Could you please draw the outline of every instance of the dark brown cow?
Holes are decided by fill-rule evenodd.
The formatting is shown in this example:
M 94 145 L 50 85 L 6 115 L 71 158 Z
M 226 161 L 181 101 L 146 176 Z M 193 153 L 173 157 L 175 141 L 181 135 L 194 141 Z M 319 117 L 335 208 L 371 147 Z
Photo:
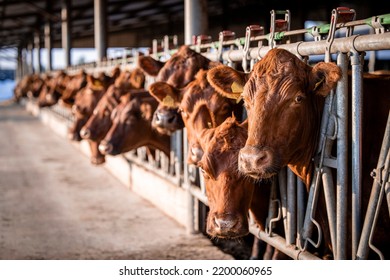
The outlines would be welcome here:
M 194 115 L 191 121 L 196 128 L 196 135 L 200 140 L 199 142 L 204 152 L 202 159 L 197 163 L 201 169 L 205 180 L 206 192 L 208 199 L 210 209 L 207 220 L 207 232 L 211 237 L 226 238 L 236 238 L 241 237 L 249 233 L 248 224 L 248 210 L 252 212 L 255 221 L 261 230 L 265 231 L 265 225 L 268 214 L 268 209 L 271 185 L 269 180 L 258 182 L 251 178 L 246 176 L 239 172 L 237 167 L 239 150 L 244 146 L 247 138 L 247 121 L 241 124 L 236 121 L 235 117 L 228 117 L 221 125 L 216 126 L 213 114 L 205 101 L 201 101 L 196 104 L 194 111 Z M 284 254 L 276 251 L 273 258 L 285 258 Z M 272 258 L 271 255 L 264 255 L 265 258 Z M 260 241 L 260 246 L 265 246 Z
M 63 104 L 67 107 L 72 107 L 75 101 L 75 97 L 78 92 L 87 85 L 87 74 L 84 70 L 80 70 L 79 73 L 70 76 L 70 78 L 61 96 L 62 105 Z
M 220 124 L 233 113 L 237 116 L 242 115 L 242 103 L 238 103 L 232 99 L 224 97 L 217 92 L 215 90 L 208 82 L 206 78 L 207 70 L 199 70 L 194 80 L 185 87 L 181 89 L 176 88 L 164 82 L 157 82 L 151 85 L 149 89 L 151 94 L 158 100 L 160 104 L 157 110 L 162 109 L 161 105 L 164 105 L 164 108 L 169 108 L 181 113 L 181 117 L 187 130 L 188 145 L 189 149 L 187 162 L 189 163 L 196 164 L 200 159 L 202 155 L 202 152 L 196 138 L 192 135 L 195 133 L 191 122 L 189 121 L 193 112 L 195 104 L 200 100 L 206 100 L 209 109 L 210 109 L 214 116 L 216 125 Z M 180 125 L 175 127 L 175 123 L 171 123 L 171 132 L 175 129 L 181 129 Z M 156 116 L 161 113 L 161 111 L 154 115 L 154 121 L 156 120 Z M 160 132 L 165 133 L 161 131 L 159 126 L 154 125 Z
M 127 94 L 121 97 L 121 103 L 112 111 L 112 125 L 105 137 L 101 142 L 98 149 L 104 154 L 116 155 L 123 153 L 145 146 L 152 149 L 157 149 L 163 152 L 168 156 L 170 152 L 170 138 L 168 135 L 162 134 L 152 127 L 151 122 L 154 111 L 157 107 L 158 103 L 152 96 L 136 95 Z
M 44 80 L 44 85 L 41 90 L 40 94 L 38 98 L 38 106 L 41 107 L 46 107 L 51 106 L 57 103 L 61 96 L 66 86 L 65 86 L 68 80 L 67 75 L 64 71 L 60 71 L 60 72 L 56 74 L 57 75 L 53 77 L 51 76 L 47 76 Z
M 132 71 L 127 70 L 122 72 L 115 81 L 114 84 L 110 85 L 106 92 L 95 107 L 91 116 L 81 130 L 80 134 L 83 139 L 87 139 L 98 142 L 102 140 L 112 124 L 110 115 L 112 111 L 119 103 L 121 96 L 132 91 L 132 94 L 137 94 L 138 92 L 133 90 L 144 88 L 145 75 L 137 68 Z M 139 93 L 147 91 L 141 90 Z
M 139 59 L 139 67 L 149 75 L 155 76 L 155 82 L 164 82 L 178 89 L 182 88 L 194 80 L 197 72 L 201 69 L 208 69 L 217 63 L 211 61 L 202 55 L 189 48 L 189 46 L 183 45 L 178 50 L 167 62 L 163 63 L 157 61 L 149 56 L 141 56 Z M 170 134 L 178 129 L 183 128 L 183 122 L 177 108 L 170 105 L 166 106 L 163 101 L 159 106 L 154 115 L 153 122 L 153 126 L 163 133 Z
M 333 63 L 319 63 L 312 67 L 306 64 L 290 53 L 281 49 L 273 49 L 261 61 L 256 64 L 251 74 L 246 75 L 225 67 L 213 70 L 208 77 L 210 82 L 222 92 L 232 95 L 231 86 L 234 82 L 243 89 L 242 94 L 248 113 L 249 130 L 246 145 L 240 152 L 239 165 L 241 172 L 256 178 L 268 178 L 279 171 L 284 166 L 289 166 L 309 187 L 313 166 L 313 160 L 317 144 L 324 98 L 336 84 L 341 77 L 341 70 Z M 369 176 L 370 170 L 375 168 L 385 124 L 390 105 L 390 96 L 384 89 L 389 87 L 390 79 L 371 75 L 365 75 L 363 83 L 364 87 L 363 93 L 365 120 L 363 124 L 363 131 L 370 131 L 375 124 L 375 133 L 366 133 L 363 139 L 363 155 L 368 155 L 367 160 L 363 161 L 363 206 L 365 210 L 373 180 Z M 379 248 L 388 251 L 390 241 L 386 235 L 389 229 L 388 215 L 385 211 L 386 215 L 381 216 L 381 226 L 377 228 L 377 237 L 373 243 L 381 244 Z M 385 252 L 385 256 L 389 257 L 389 252 Z

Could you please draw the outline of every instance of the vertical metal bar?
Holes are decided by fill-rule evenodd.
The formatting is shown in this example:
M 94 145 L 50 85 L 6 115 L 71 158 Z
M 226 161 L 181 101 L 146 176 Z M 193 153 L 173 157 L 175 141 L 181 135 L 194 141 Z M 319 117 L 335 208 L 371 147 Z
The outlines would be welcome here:
M 34 35 L 34 44 L 37 57 L 37 66 L 36 71 L 37 73 L 41 73 L 42 68 L 41 67 L 41 55 L 40 36 L 39 32 L 36 32 Z
M 303 182 L 299 177 L 297 180 L 297 240 L 299 240 L 301 239 L 300 234 L 300 232 L 303 226 L 305 211 L 305 196 L 306 190 Z
M 206 18 L 207 17 L 203 16 L 202 5 L 205 5 L 205 2 L 202 0 L 185 0 L 184 3 L 184 25 L 185 23 L 184 30 L 185 44 L 192 44 L 192 36 L 194 35 L 198 35 L 202 34 L 202 20 Z
M 44 40 L 45 48 L 47 52 L 47 60 L 46 71 L 51 71 L 52 69 L 52 45 L 51 26 L 51 22 L 49 21 L 48 21 L 45 23 L 44 30 L 45 39 Z
M 107 45 L 107 30 L 106 25 L 107 27 L 106 20 L 107 22 L 106 13 L 106 0 L 94 0 L 94 30 L 95 48 L 96 52 L 97 50 L 97 55 L 98 63 L 102 61 L 106 57 Z
M 334 187 L 331 168 L 327 167 L 323 167 L 322 177 L 324 193 L 325 198 L 326 202 L 326 206 L 328 218 L 329 228 L 332 247 L 334 251 L 337 251 L 336 234 L 336 209 L 335 200 Z
M 62 40 L 62 49 L 64 50 L 65 62 L 65 66 L 66 68 L 70 66 L 71 66 L 71 55 L 70 51 L 71 47 L 71 1 L 69 0 L 62 0 L 61 15 L 61 20 L 62 22 L 61 26 Z
M 360 239 L 361 221 L 361 197 L 362 175 L 362 126 L 363 104 L 362 81 L 362 67 L 360 54 L 354 51 L 351 56 L 352 74 L 352 169 L 354 173 L 352 177 L 352 258 L 355 259 L 359 240 Z
M 341 69 L 343 74 L 342 78 L 338 83 L 336 93 L 336 103 L 337 111 L 336 113 L 338 126 L 337 141 L 337 174 L 336 191 L 337 195 L 336 214 L 337 218 L 336 225 L 336 240 L 337 245 L 335 253 L 335 259 L 341 260 L 346 259 L 347 255 L 346 249 L 347 247 L 346 241 L 347 233 L 347 214 L 348 208 L 347 204 L 348 186 L 348 74 L 347 55 L 343 53 L 339 53 L 337 60 L 337 64 Z
M 286 233 L 286 244 L 288 245 L 295 244 L 296 238 L 297 225 L 296 214 L 297 199 L 296 192 L 296 176 L 288 167 L 287 174 L 287 218 L 288 236 Z
M 287 241 L 287 236 L 290 236 L 289 228 L 287 222 L 287 173 L 287 166 L 286 168 L 282 168 L 278 175 L 279 189 L 281 201 L 282 214 L 282 218 L 285 231 L 286 239 L 286 243 Z
M 368 253 L 368 244 L 369 236 L 374 220 L 375 212 L 381 190 L 381 185 L 378 180 L 374 180 L 367 210 L 364 221 L 362 232 L 360 239 L 359 245 L 356 256 L 356 259 L 367 259 Z M 381 176 L 381 174 L 378 174 L 384 166 L 387 154 L 389 153 L 390 145 L 390 112 L 389 112 L 386 129 L 384 135 L 380 153 L 377 165 L 376 176 Z M 390 196 L 389 192 L 386 193 L 388 205 L 390 205 Z M 388 182 L 386 186 L 388 189 Z M 389 211 L 390 214 L 390 208 Z

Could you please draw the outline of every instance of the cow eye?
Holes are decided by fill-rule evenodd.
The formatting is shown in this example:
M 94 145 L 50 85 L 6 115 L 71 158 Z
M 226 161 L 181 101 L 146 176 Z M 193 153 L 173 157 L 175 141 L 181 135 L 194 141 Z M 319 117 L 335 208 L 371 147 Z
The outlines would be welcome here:
M 305 98 L 301 95 L 297 95 L 294 100 L 296 103 L 301 103 L 304 99 Z

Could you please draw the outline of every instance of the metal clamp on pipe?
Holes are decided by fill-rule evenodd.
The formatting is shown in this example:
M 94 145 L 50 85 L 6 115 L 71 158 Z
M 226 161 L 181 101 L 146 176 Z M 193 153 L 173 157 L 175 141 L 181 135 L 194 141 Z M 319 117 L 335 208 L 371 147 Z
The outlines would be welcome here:
M 283 32 L 291 30 L 290 29 L 290 21 L 291 17 L 290 15 L 290 11 L 288 10 L 278 11 L 272 10 L 270 11 L 271 15 L 270 32 L 269 41 L 269 45 L 271 49 L 275 47 L 277 41 L 279 42 L 283 39 L 284 35 Z M 277 14 L 278 15 L 284 15 L 284 19 L 276 19 Z M 286 43 L 290 43 L 288 39 Z
M 219 37 L 218 52 L 218 60 L 222 62 L 223 58 L 222 60 L 223 46 L 225 45 L 224 42 L 232 40 L 234 40 L 236 36 L 234 31 L 224 30 L 219 33 Z
M 206 35 L 202 34 L 203 35 L 193 36 L 193 45 L 197 46 L 195 48 L 195 50 L 199 53 L 201 53 L 203 51 L 208 51 L 209 49 L 210 48 L 206 48 L 202 47 L 203 44 L 207 44 L 212 43 L 212 38 L 210 35 Z
M 243 57 L 242 64 L 243 70 L 247 73 L 251 71 L 253 65 L 250 65 L 251 61 L 252 61 L 250 57 L 249 51 L 251 43 L 252 42 L 254 42 L 254 37 L 262 35 L 264 35 L 264 27 L 259 25 L 251 25 L 246 27 L 246 32 L 244 45 L 243 52 Z M 262 42 L 260 39 L 258 42 L 258 47 L 262 47 Z

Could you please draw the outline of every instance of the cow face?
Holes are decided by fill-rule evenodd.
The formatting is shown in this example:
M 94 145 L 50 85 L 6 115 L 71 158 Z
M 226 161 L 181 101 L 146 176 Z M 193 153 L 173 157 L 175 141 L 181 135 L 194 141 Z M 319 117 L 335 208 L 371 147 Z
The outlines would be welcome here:
M 112 120 L 112 125 L 105 137 L 101 142 L 98 149 L 104 154 L 116 155 L 122 153 L 124 153 L 148 144 L 154 137 L 151 125 L 152 116 L 154 111 L 157 107 L 157 102 L 153 97 L 137 96 L 131 98 L 130 94 L 122 96 L 120 104 L 114 109 L 111 116 Z
M 145 77 L 143 73 L 139 68 L 132 71 L 123 71 L 118 75 L 116 71 L 111 77 L 116 77 L 114 84 L 109 86 L 107 90 L 94 109 L 92 114 L 85 125 L 83 127 L 80 132 L 82 138 L 94 141 L 101 141 L 108 131 L 112 123 L 111 120 L 111 114 L 113 110 L 118 104 L 121 96 L 132 91 L 132 94 L 138 94 L 138 92 L 134 92 L 135 89 L 140 89 L 144 87 L 144 83 Z M 144 90 L 140 92 L 146 93 Z
M 87 85 L 80 91 L 76 94 L 75 99 L 74 105 L 72 107 L 72 112 L 74 116 L 74 121 L 73 125 L 69 130 L 69 140 L 79 141 L 81 140 L 80 131 L 91 115 L 95 107 L 99 100 L 103 95 L 105 91 L 105 85 L 103 76 L 96 78 L 88 74 L 87 79 Z
M 70 76 L 70 78 L 66 87 L 63 91 L 61 98 L 64 104 L 65 105 L 70 107 L 74 104 L 76 95 L 80 90 L 86 86 L 87 82 L 87 76 L 86 72 L 82 71 L 78 72 L 80 73 Z
M 204 176 L 206 187 L 206 192 L 209 203 L 210 211 L 207 220 L 207 233 L 214 237 L 227 238 L 234 238 L 243 236 L 248 234 L 248 213 L 254 189 L 254 182 L 249 178 L 238 172 L 237 166 L 239 149 L 244 146 L 247 136 L 247 131 L 246 127 L 237 123 L 234 117 L 227 118 L 221 125 L 214 127 L 212 113 L 208 108 L 206 103 L 198 103 L 196 107 L 193 121 L 193 125 L 200 134 L 201 139 L 200 143 L 204 152 L 202 158 L 198 163 Z
M 170 134 L 178 129 L 183 128 L 183 122 L 180 115 L 177 110 L 181 99 L 180 90 L 188 84 L 194 79 L 197 72 L 201 69 L 208 69 L 214 63 L 202 55 L 192 50 L 187 46 L 181 46 L 179 49 L 167 62 L 163 63 L 157 61 L 150 57 L 139 57 L 139 66 L 148 74 L 156 77 L 156 82 L 163 82 L 171 86 L 173 88 L 160 84 L 150 87 L 151 92 L 160 103 L 158 110 L 156 110 L 153 122 L 154 126 L 162 133 Z
M 307 183 L 308 166 L 314 153 L 318 133 L 320 117 L 323 99 L 337 83 L 341 76 L 341 70 L 333 63 L 320 63 L 313 67 L 304 63 L 288 51 L 281 49 L 273 49 L 260 61 L 256 64 L 250 75 L 243 75 L 231 69 L 224 68 L 211 73 L 209 78 L 220 91 L 234 96 L 233 88 L 237 90 L 237 96 L 240 96 L 240 88 L 248 114 L 248 137 L 245 147 L 240 151 L 239 164 L 240 171 L 255 178 L 268 178 L 274 175 L 284 166 L 289 165 L 291 169 Z

